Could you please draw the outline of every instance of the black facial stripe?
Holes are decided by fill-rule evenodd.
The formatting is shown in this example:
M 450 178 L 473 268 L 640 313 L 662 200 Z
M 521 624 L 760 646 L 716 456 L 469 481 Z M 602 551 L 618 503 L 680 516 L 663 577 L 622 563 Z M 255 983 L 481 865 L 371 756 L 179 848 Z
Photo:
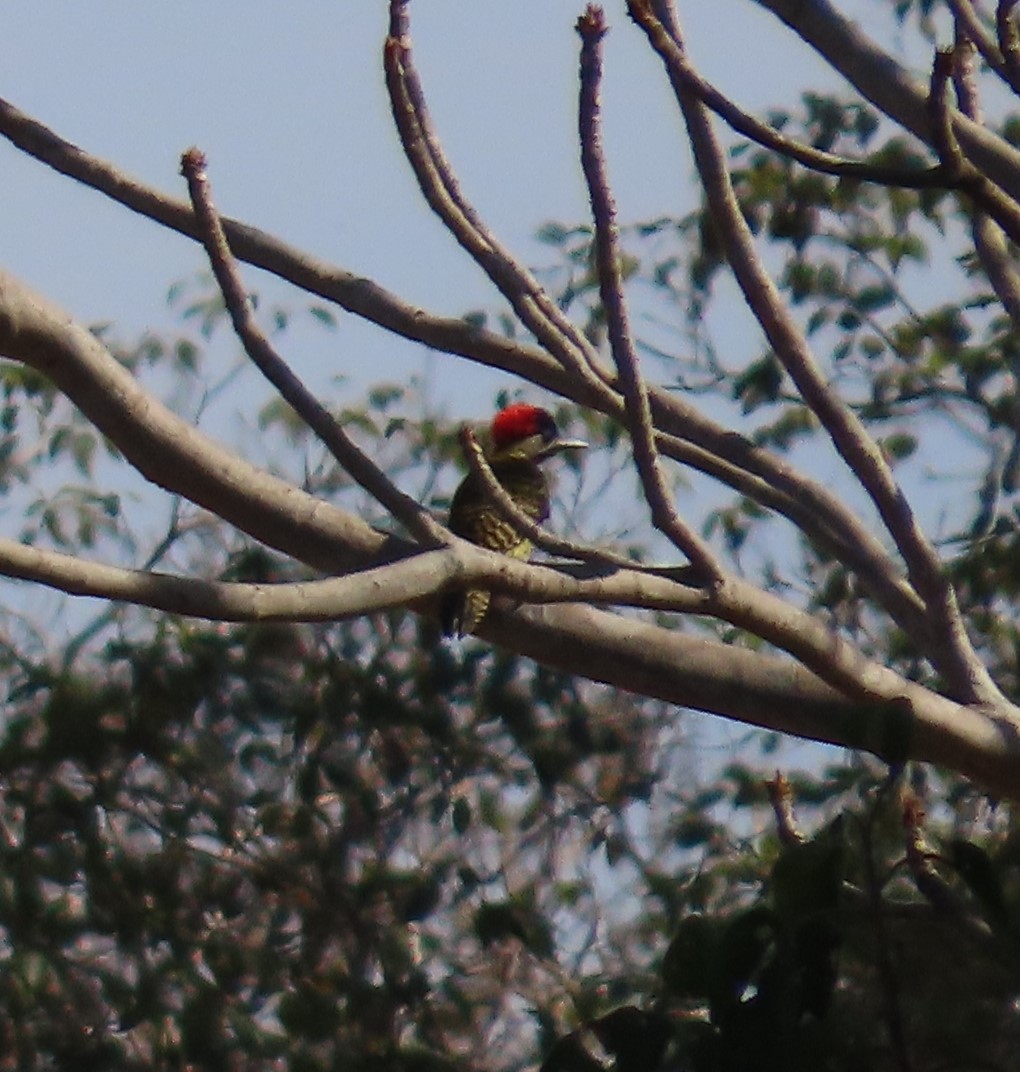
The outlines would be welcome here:
M 554 420 L 549 413 L 543 413 L 538 419 L 538 433 L 544 442 L 548 443 L 554 440 L 558 437 L 558 430 Z

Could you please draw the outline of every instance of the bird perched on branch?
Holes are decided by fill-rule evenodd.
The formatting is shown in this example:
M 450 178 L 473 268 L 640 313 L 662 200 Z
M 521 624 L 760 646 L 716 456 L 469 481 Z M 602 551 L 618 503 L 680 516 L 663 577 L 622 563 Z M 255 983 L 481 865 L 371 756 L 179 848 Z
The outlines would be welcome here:
M 525 404 L 513 404 L 499 411 L 482 437 L 482 450 L 494 476 L 520 509 L 536 523 L 544 522 L 549 512 L 548 484 L 540 463 L 566 450 L 582 449 L 588 445 L 581 441 L 561 438 L 551 413 L 538 407 Z M 453 533 L 480 546 L 523 560 L 530 558 L 532 543 L 499 512 L 479 474 L 472 472 L 460 484 L 452 500 L 448 524 Z M 441 620 L 444 636 L 462 636 L 472 633 L 483 620 L 492 596 L 485 589 L 451 593 L 442 604 Z

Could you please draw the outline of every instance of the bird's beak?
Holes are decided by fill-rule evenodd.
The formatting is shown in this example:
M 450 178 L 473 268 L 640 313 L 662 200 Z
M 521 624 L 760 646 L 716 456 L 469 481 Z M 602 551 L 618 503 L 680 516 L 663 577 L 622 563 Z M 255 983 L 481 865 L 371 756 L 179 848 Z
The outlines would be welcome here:
M 548 443 L 540 453 L 543 458 L 550 457 L 565 451 L 572 450 L 586 449 L 588 445 L 585 441 L 559 438 L 557 438 Z

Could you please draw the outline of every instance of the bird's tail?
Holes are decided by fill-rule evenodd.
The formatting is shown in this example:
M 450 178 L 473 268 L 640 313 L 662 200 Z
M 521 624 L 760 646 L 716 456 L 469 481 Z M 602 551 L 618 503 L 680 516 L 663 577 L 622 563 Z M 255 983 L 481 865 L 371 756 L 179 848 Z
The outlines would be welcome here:
M 477 589 L 464 592 L 453 592 L 444 599 L 440 613 L 440 618 L 443 635 L 449 637 L 462 637 L 472 634 L 483 619 L 488 609 L 491 599 L 491 593 L 486 590 Z

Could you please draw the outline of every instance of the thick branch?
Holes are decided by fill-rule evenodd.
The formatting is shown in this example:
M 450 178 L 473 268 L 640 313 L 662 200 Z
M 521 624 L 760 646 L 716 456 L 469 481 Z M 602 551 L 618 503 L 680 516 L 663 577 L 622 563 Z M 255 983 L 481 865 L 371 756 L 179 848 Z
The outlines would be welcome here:
M 546 665 L 647 696 L 719 714 L 753 725 L 897 758 L 912 758 L 944 765 L 977 780 L 988 789 L 1011 799 L 1020 798 L 1020 727 L 1014 717 L 987 709 L 965 707 L 904 682 L 903 697 L 909 707 L 855 704 L 823 684 L 806 669 L 789 660 L 708 641 L 590 608 L 576 607 L 518 611 L 512 617 L 494 605 L 479 630 L 483 636 Z
M 0 354 L 33 367 L 55 383 L 145 478 L 206 508 L 262 542 L 327 572 L 360 565 L 386 552 L 389 540 L 364 522 L 244 462 L 169 411 L 143 389 L 90 332 L 73 322 L 64 312 L 27 288 L 9 274 L 0 270 Z
M 149 398 L 90 334 L 68 322 L 58 311 L 32 296 L 8 276 L 2 276 L 0 290 L 0 350 L 41 370 L 56 382 L 146 477 L 208 508 L 263 541 L 286 551 L 298 560 L 322 565 L 318 555 L 307 548 L 307 530 L 317 534 L 316 519 L 332 515 L 339 529 L 333 541 L 323 543 L 323 556 L 332 564 L 344 558 L 345 543 L 354 568 L 382 552 L 383 538 L 360 522 L 270 478 L 221 450 Z M 707 599 L 704 593 L 645 573 L 635 580 L 636 585 L 670 585 L 660 602 L 643 604 L 692 612 L 718 614 L 796 652 L 819 670 L 826 670 L 831 657 L 833 679 L 842 686 L 875 694 L 875 687 L 857 676 L 860 668 L 848 645 L 833 641 L 821 625 L 776 601 L 774 606 L 749 586 L 727 586 L 725 599 Z M 364 540 L 355 550 L 351 536 L 345 541 L 347 527 Z M 295 517 L 291 504 L 296 502 L 308 512 Z M 490 586 L 500 591 L 497 577 Z M 589 594 L 578 589 L 578 598 Z
M 483 634 L 543 663 L 632 690 L 787 732 L 886 754 L 895 746 L 920 759 L 945 763 L 1003 794 L 1015 793 L 1020 765 L 1020 731 L 1011 717 L 967 709 L 903 681 L 900 692 L 911 708 L 906 737 L 894 711 L 882 705 L 863 707 L 847 702 L 803 668 L 786 659 L 698 640 L 626 618 L 578 606 L 509 615 L 496 603 L 482 626 Z M 209 508 L 266 543 L 318 568 L 363 569 L 408 552 L 405 544 L 387 539 L 362 522 L 245 464 L 178 419 L 140 389 L 130 374 L 113 360 L 94 337 L 4 273 L 0 275 L 0 354 L 31 364 L 53 380 L 140 471 L 155 482 Z M 463 583 L 473 569 L 496 591 L 533 589 L 538 598 L 565 580 L 554 571 L 518 563 L 459 541 L 455 550 L 432 553 L 450 558 L 452 582 Z M 705 607 L 704 592 L 644 573 L 625 580 L 632 590 L 659 591 L 674 605 L 695 612 Z M 621 583 L 610 578 L 592 579 L 606 586 Z

